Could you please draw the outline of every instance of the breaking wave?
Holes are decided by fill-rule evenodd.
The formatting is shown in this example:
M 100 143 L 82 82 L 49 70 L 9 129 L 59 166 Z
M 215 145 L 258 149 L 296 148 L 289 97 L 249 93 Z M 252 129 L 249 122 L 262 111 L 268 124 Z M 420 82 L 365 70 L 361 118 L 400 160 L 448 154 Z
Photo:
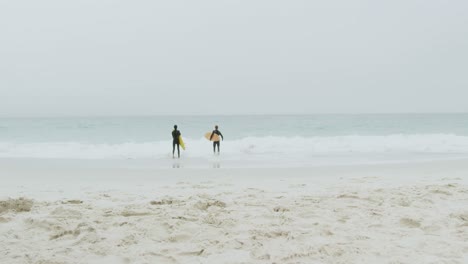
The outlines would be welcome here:
M 233 158 L 238 157 L 242 158 L 259 156 L 279 158 L 293 155 L 310 156 L 318 155 L 387 153 L 392 154 L 408 153 L 447 154 L 468 154 L 468 136 L 460 136 L 452 134 L 425 134 L 419 135 L 396 134 L 384 136 L 359 136 L 355 135 L 326 137 L 248 137 L 231 141 L 227 140 L 221 143 L 221 149 L 224 157 Z M 114 144 L 98 144 L 74 142 L 52 142 L 30 143 L 0 142 L 0 158 L 39 158 L 62 159 L 139 159 L 166 158 L 172 151 L 172 141 L 155 141 L 142 143 L 129 142 Z M 187 148 L 183 155 L 187 157 L 206 157 L 212 153 L 212 144 L 205 139 L 185 139 Z

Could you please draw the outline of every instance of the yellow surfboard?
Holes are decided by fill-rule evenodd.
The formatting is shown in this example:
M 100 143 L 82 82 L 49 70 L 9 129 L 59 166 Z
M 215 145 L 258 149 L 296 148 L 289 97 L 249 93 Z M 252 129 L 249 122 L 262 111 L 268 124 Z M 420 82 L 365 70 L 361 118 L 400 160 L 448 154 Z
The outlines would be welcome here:
M 210 139 L 212 132 L 207 132 L 206 134 L 205 132 L 205 137 L 207 140 L 214 141 L 220 141 L 220 137 L 216 134 L 215 133 L 211 139 Z
M 184 141 L 183 141 L 181 136 L 179 136 L 179 143 L 183 150 L 185 150 L 185 145 Z

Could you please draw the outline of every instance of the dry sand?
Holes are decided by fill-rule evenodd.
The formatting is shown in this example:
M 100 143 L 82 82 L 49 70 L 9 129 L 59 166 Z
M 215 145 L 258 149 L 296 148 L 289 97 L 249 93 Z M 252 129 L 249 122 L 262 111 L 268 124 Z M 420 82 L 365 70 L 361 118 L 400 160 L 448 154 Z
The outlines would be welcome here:
M 2 161 L 0 170 L 2 183 L 0 190 L 0 263 L 249 263 L 468 263 L 468 161 L 461 160 L 408 164 L 351 166 L 283 169 L 178 169 L 164 170 L 84 166 L 79 162 L 67 166 L 37 165 L 21 166 L 22 162 Z

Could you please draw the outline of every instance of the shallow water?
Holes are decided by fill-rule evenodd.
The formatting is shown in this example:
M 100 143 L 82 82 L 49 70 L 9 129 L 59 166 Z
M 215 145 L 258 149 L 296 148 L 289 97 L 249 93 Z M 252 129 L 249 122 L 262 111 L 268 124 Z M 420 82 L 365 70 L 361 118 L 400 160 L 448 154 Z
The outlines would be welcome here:
M 171 132 L 174 123 L 179 126 L 187 146 L 187 150 L 181 154 L 186 158 L 209 160 L 213 159 L 211 143 L 203 138 L 204 133 L 212 130 L 214 125 L 218 124 L 225 138 L 221 145 L 222 154 L 220 158 L 225 161 L 236 161 L 247 164 L 294 165 L 309 165 L 313 163 L 328 163 L 332 161 L 351 163 L 358 163 L 421 159 L 440 159 L 466 157 L 468 153 L 468 114 L 369 114 L 365 115 L 320 115 L 246 116 L 165 116 L 143 117 L 85 117 L 53 118 L 0 118 L 0 157 L 5 158 L 94 159 L 167 159 L 172 157 Z

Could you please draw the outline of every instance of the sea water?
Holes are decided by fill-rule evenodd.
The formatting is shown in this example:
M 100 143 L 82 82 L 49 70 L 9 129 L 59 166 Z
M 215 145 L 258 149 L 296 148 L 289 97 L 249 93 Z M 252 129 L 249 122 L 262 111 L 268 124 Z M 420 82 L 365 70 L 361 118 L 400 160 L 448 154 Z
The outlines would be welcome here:
M 234 116 L 152 116 L 130 117 L 67 117 L 45 118 L 0 118 L 0 158 L 20 158 L 121 160 L 125 159 L 158 161 L 172 159 L 172 141 L 171 134 L 174 124 L 178 125 L 187 147 L 182 153 L 182 159 L 195 166 L 202 166 L 205 162 L 214 160 L 229 162 L 238 166 L 303 166 L 344 163 L 366 163 L 463 158 L 468 157 L 468 114 L 363 114 L 359 115 L 290 115 Z M 213 156 L 212 143 L 206 140 L 202 135 L 213 130 L 217 124 L 225 139 L 221 144 L 221 155 Z

